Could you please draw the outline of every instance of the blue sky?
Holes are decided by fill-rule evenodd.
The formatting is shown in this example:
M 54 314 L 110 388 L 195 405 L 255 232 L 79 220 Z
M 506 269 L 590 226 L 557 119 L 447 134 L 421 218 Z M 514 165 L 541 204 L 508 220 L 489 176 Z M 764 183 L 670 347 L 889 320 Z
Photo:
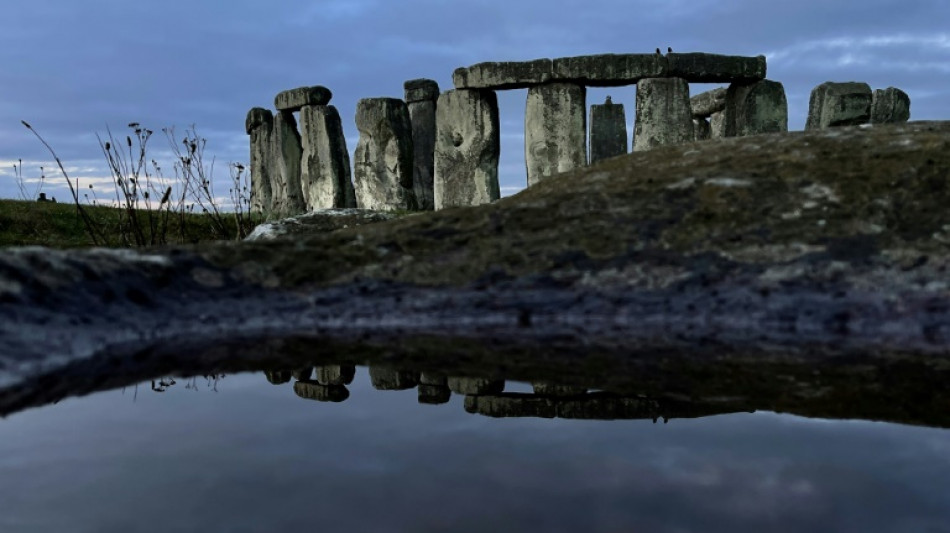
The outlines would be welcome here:
M 874 88 L 897 86 L 912 96 L 912 119 L 950 119 L 950 3 L 942 0 L 801 0 L 794 2 L 763 2 L 759 0 L 581 0 L 511 1 L 364 0 L 200 1 L 32 0 L 7 4 L 0 38 L 0 198 L 18 197 L 11 164 L 23 158 L 25 178 L 38 178 L 40 165 L 47 167 L 45 191 L 64 200 L 68 194 L 43 147 L 19 122 L 29 121 L 57 151 L 73 178 L 80 177 L 83 186 L 107 175 L 96 137 L 108 128 L 124 137 L 127 123 L 135 121 L 157 132 L 151 143 L 154 156 L 170 175 L 168 144 L 158 130 L 174 126 L 178 132 L 193 124 L 208 141 L 206 155 L 216 157 L 220 192 L 226 182 L 228 161 L 248 162 L 248 139 L 244 131 L 245 112 L 253 106 L 272 107 L 276 92 L 303 85 L 325 85 L 333 91 L 351 153 L 358 139 L 353 117 L 358 98 L 402 95 L 404 80 L 422 77 L 436 79 L 443 90 L 450 88 L 452 70 L 481 61 L 519 60 L 599 53 L 650 52 L 656 48 L 744 55 L 767 55 L 769 78 L 784 83 L 788 97 L 790 129 L 803 128 L 810 89 L 824 81 L 866 81 Z M 499 93 L 502 125 L 501 186 L 508 194 L 524 186 L 523 125 L 525 90 Z M 635 90 L 631 87 L 589 90 L 588 104 L 601 103 L 607 94 L 626 106 L 628 123 L 632 122 Z M 694 93 L 710 87 L 693 85 Z

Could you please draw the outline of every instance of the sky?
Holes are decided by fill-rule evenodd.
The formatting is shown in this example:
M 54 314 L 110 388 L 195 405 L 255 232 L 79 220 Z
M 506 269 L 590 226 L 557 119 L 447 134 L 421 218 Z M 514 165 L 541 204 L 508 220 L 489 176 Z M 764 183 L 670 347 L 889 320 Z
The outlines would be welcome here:
M 450 89 L 453 69 L 484 61 L 525 60 L 602 53 L 651 53 L 655 48 L 768 57 L 768 78 L 784 83 L 789 105 L 789 128 L 803 129 L 811 88 L 825 81 L 865 81 L 873 88 L 899 87 L 911 96 L 911 120 L 950 119 L 950 2 L 943 0 L 800 0 L 793 2 L 750 0 L 469 0 L 283 0 L 279 2 L 204 0 L 123 1 L 111 0 L 15 0 L 6 4 L 0 46 L 0 199 L 21 197 L 13 167 L 20 160 L 28 197 L 37 191 L 37 179 L 44 174 L 43 191 L 62 200 L 70 196 L 45 146 L 20 123 L 25 119 L 51 145 L 85 196 L 91 183 L 100 201 L 112 197 L 111 180 L 97 139 L 111 132 L 122 142 L 132 121 L 156 132 L 147 146 L 166 177 L 173 177 L 171 148 L 161 129 L 171 127 L 179 138 L 192 125 L 206 141 L 205 158 L 215 161 L 214 178 L 217 196 L 227 196 L 229 163 L 248 163 L 250 143 L 243 126 L 247 111 L 254 106 L 273 108 L 273 96 L 284 89 L 321 84 L 333 90 L 332 104 L 339 108 L 351 157 L 359 136 L 353 120 L 358 99 L 369 97 L 403 97 L 403 81 L 416 78 L 434 78 L 443 90 Z M 526 186 L 523 143 L 525 90 L 500 91 L 501 143 L 500 182 L 504 196 Z M 632 127 L 635 87 L 588 90 L 588 104 L 602 103 L 607 95 L 626 106 L 628 129 Z M 693 95 L 712 87 L 691 84 Z

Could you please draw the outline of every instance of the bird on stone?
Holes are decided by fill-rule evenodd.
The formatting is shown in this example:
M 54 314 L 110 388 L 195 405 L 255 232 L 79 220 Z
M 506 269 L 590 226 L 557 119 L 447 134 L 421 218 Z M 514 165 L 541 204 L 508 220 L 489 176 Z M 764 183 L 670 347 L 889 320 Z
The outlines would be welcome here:
M 673 51 L 671 47 L 668 47 L 668 53 L 672 53 Z
M 661 54 L 660 48 L 656 48 L 656 54 L 659 55 Z

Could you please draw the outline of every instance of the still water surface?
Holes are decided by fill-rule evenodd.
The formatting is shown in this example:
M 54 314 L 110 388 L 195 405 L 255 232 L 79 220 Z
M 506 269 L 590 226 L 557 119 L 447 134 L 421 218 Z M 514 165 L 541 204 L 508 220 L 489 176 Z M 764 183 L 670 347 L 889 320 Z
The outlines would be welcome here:
M 869 421 L 829 421 L 759 411 L 654 421 L 651 417 L 631 420 L 584 420 L 600 413 L 630 414 L 630 402 L 604 408 L 604 402 L 556 408 L 575 419 L 520 416 L 495 418 L 467 412 L 465 397 L 442 389 L 375 390 L 366 367 L 358 367 L 352 384 L 329 391 L 313 382 L 272 384 L 262 373 L 229 375 L 217 382 L 181 380 L 163 392 L 152 392 L 150 383 L 78 398 L 0 418 L 0 532 L 270 531 L 290 530 L 372 531 L 861 531 L 950 531 L 950 431 Z M 504 391 L 525 393 L 514 400 L 532 402 L 532 385 L 508 381 Z M 538 412 L 567 400 L 540 400 L 520 413 Z M 335 399 L 337 403 L 308 400 L 300 395 Z

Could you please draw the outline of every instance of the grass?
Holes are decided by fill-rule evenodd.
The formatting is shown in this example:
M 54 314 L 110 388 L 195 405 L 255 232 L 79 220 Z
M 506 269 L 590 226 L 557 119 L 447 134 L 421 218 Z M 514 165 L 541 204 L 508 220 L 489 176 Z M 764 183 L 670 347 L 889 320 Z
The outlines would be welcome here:
M 94 245 L 85 225 L 74 204 L 67 202 L 58 203 L 12 200 L 0 200 L 0 246 L 40 245 L 55 248 L 80 248 Z M 181 243 L 191 243 L 220 240 L 233 240 L 237 236 L 233 234 L 223 234 L 213 218 L 209 214 L 172 213 L 165 230 L 167 238 L 158 242 Z M 109 245 L 122 247 L 123 224 L 128 224 L 127 211 L 123 208 L 83 205 L 87 215 L 109 238 Z M 143 209 L 138 211 L 142 220 L 148 220 L 148 212 Z M 146 224 L 145 231 L 150 231 Z

